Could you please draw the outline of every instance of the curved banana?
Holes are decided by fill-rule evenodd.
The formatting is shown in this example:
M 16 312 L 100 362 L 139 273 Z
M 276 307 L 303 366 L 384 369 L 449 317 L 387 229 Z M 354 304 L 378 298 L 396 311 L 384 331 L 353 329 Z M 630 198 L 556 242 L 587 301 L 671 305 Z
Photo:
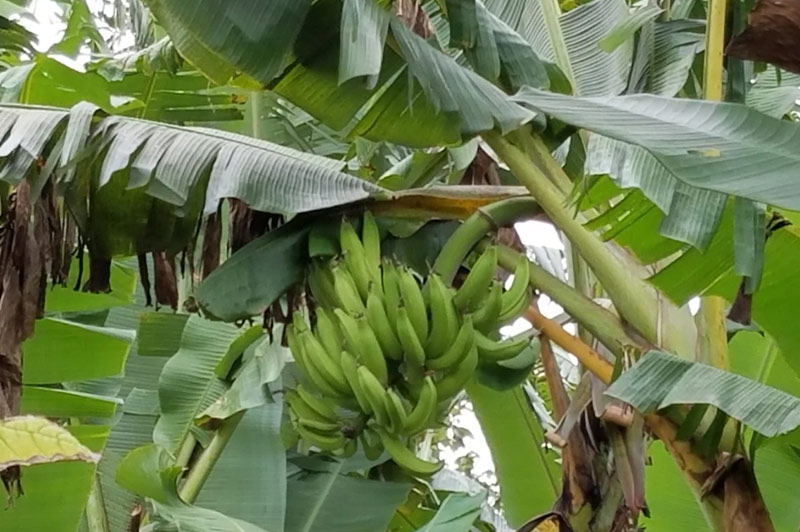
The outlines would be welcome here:
M 410 436 L 414 435 L 425 430 L 429 425 L 435 411 L 438 400 L 437 390 L 434 382 L 431 376 L 426 376 L 418 399 L 416 404 L 406 418 L 406 422 L 404 428 L 404 432 Z
M 463 283 L 459 288 L 456 293 L 453 300 L 457 308 L 466 311 L 472 311 L 476 310 L 488 293 L 488 289 L 493 278 L 497 265 L 497 250 L 495 246 L 489 246 L 481 255 L 475 263 Z
M 357 359 L 373 373 L 381 383 L 388 383 L 388 369 L 380 345 L 374 333 L 367 322 L 366 317 L 353 318 L 340 309 L 334 309 L 335 313 L 338 318 L 348 346 Z
M 387 315 L 391 323 L 395 323 L 397 316 L 397 309 L 401 302 L 399 287 L 399 275 L 396 266 L 389 260 L 384 260 L 382 269 L 383 277 L 383 283 L 384 303 Z
M 488 295 L 480 308 L 471 314 L 475 329 L 485 332 L 495 329 L 502 309 L 503 296 L 502 283 L 497 280 L 493 280 Z
M 363 314 L 365 311 L 365 307 L 355 283 L 349 272 L 342 265 L 335 265 L 332 271 L 334 280 L 334 290 L 341 306 L 349 313 L 354 314 Z
M 368 415 L 372 413 L 372 408 L 360 383 L 358 376 L 358 364 L 355 358 L 348 351 L 342 351 L 341 356 L 341 368 L 361 410 Z
M 475 345 L 479 354 L 480 359 L 487 362 L 497 362 L 513 358 L 520 354 L 530 343 L 530 337 L 515 340 L 513 339 L 499 341 L 491 339 L 482 333 L 475 331 Z
M 366 299 L 370 282 L 372 278 L 369 271 L 367 257 L 362 243 L 353 227 L 347 220 L 343 220 L 340 227 L 340 242 L 343 258 L 343 262 L 353 279 L 359 294 L 362 300 Z
M 329 308 L 332 308 L 338 304 L 338 299 L 334 290 L 332 278 L 327 270 L 322 268 L 319 264 L 315 263 L 310 268 L 307 277 L 307 281 L 312 294 L 314 298 L 319 304 Z
M 375 419 L 378 424 L 382 426 L 388 426 L 390 422 L 389 416 L 386 407 L 385 395 L 386 391 L 383 386 L 367 367 L 362 366 L 358 368 L 359 381 L 364 392 L 365 397 L 372 408 Z
M 296 421 L 297 424 L 314 431 L 322 433 L 330 433 L 341 430 L 339 423 L 331 422 L 320 421 L 312 419 L 298 417 Z
M 427 309 L 421 289 L 413 275 L 407 268 L 401 268 L 398 270 L 399 280 L 399 289 L 401 298 L 410 318 L 419 339 L 424 342 L 428 337 L 428 322 Z
M 474 375 L 478 365 L 479 359 L 477 349 L 473 346 L 466 356 L 451 372 L 446 374 L 436 382 L 438 401 L 443 401 L 449 399 L 461 391 Z
M 414 328 L 408 312 L 406 308 L 402 306 L 398 308 L 398 313 L 396 325 L 398 337 L 403 349 L 405 357 L 406 365 L 410 367 L 424 367 L 426 357 L 425 350 Z
M 344 446 L 346 442 L 344 436 L 339 432 L 328 432 L 322 433 L 298 424 L 295 428 L 302 439 L 324 451 L 335 451 Z
M 346 396 L 350 395 L 351 391 L 349 386 L 342 371 L 339 360 L 334 360 L 326 351 L 313 334 L 309 331 L 304 331 L 298 336 L 306 357 L 306 361 L 309 368 L 315 367 L 317 372 L 322 375 L 323 379 L 341 395 Z
M 390 423 L 387 428 L 394 434 L 401 434 L 407 422 L 407 414 L 406 409 L 399 395 L 392 389 L 388 389 L 384 395 L 387 413 L 388 413 Z
M 431 317 L 430 334 L 425 344 L 426 357 L 436 357 L 444 353 L 453 342 L 458 333 L 459 326 L 457 313 L 452 300 L 453 296 L 439 276 L 432 273 L 427 279 L 426 285 L 430 301 Z
M 285 401 L 296 415 L 300 418 L 313 420 L 321 422 L 336 422 L 337 418 L 335 412 L 332 407 L 312 396 L 314 404 L 320 407 L 316 408 L 306 400 L 295 390 L 286 390 L 285 397 Z
M 305 358 L 305 354 L 303 351 L 302 346 L 298 338 L 297 330 L 294 324 L 288 324 L 286 327 L 286 337 L 288 346 L 293 356 L 295 362 L 305 376 L 309 374 Z
M 403 352 L 402 347 L 388 318 L 380 292 L 376 286 L 372 285 L 367 299 L 366 310 L 366 316 L 369 324 L 376 336 L 384 354 L 389 358 L 396 360 L 401 360 Z
M 526 257 L 520 256 L 515 267 L 514 274 L 514 278 L 510 287 L 503 295 L 502 300 L 502 305 L 500 314 L 507 315 L 529 291 L 530 275 L 530 263 Z
M 365 456 L 369 461 L 377 460 L 383 454 L 384 448 L 379 435 L 373 428 L 366 427 L 359 437 Z
M 367 210 L 363 213 L 362 232 L 362 242 L 365 253 L 367 266 L 370 274 L 371 280 L 380 286 L 381 282 L 380 262 L 381 260 L 381 241 L 379 229 L 371 212 Z
M 446 370 L 454 367 L 460 363 L 466 356 L 472 348 L 474 344 L 474 330 L 471 316 L 467 314 L 455 339 L 445 353 L 441 356 L 437 358 L 430 358 L 426 360 L 426 365 L 429 369 L 436 370 Z
M 318 306 L 316 309 L 316 326 L 314 332 L 315 336 L 325 349 L 329 356 L 333 357 L 337 357 L 342 350 L 342 341 L 341 332 L 331 316 L 330 312 L 324 308 Z
M 330 403 L 323 400 L 309 392 L 304 386 L 298 385 L 294 391 L 301 400 L 320 416 L 328 420 L 334 421 L 338 419 L 335 408 Z
M 442 468 L 443 462 L 435 463 L 426 461 L 420 458 L 406 446 L 404 442 L 381 429 L 377 429 L 383 445 L 397 465 L 412 475 L 429 476 L 434 474 Z
M 305 321 L 305 317 L 300 310 L 296 310 L 292 316 L 292 324 L 298 334 L 305 331 L 310 329 L 309 324 Z
M 532 293 L 526 286 L 522 296 L 511 306 L 507 309 L 502 311 L 497 321 L 498 325 L 501 325 L 513 321 L 521 315 L 528 307 L 531 303 L 532 299 Z

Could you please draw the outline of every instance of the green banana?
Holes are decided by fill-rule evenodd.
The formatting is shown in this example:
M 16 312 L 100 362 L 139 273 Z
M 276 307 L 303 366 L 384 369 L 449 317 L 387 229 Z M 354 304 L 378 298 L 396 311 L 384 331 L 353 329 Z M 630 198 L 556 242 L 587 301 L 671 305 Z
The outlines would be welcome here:
M 427 308 L 420 288 L 416 280 L 411 272 L 403 267 L 398 270 L 399 280 L 399 289 L 402 300 L 412 324 L 420 341 L 425 341 L 428 337 L 428 323 Z
M 303 314 L 300 310 L 296 310 L 292 316 L 292 324 L 295 328 L 298 334 L 305 331 L 310 329 L 309 325 L 305 320 L 305 318 Z
M 378 288 L 372 284 L 367 300 L 366 309 L 366 315 L 368 322 L 379 342 L 383 352 L 388 358 L 398 360 L 402 359 L 403 350 L 401 345 L 388 318 L 384 304 Z
M 343 262 L 354 281 L 358 292 L 362 300 L 366 299 L 370 282 L 372 278 L 369 271 L 367 257 L 362 243 L 353 227 L 347 220 L 343 220 L 340 229 L 340 242 L 343 258 Z
M 492 339 L 481 333 L 476 331 L 475 334 L 475 344 L 481 360 L 487 362 L 497 362 L 513 358 L 520 354 L 530 343 L 530 337 L 526 337 L 516 340 L 512 339 L 499 341 Z
M 381 284 L 381 274 L 380 270 L 381 252 L 381 242 L 379 229 L 371 212 L 366 210 L 363 215 L 362 232 L 362 241 L 366 259 L 366 263 L 372 280 L 379 285 Z
M 471 315 L 466 315 L 456 337 L 452 344 L 443 355 L 437 358 L 427 359 L 426 365 L 429 369 L 436 370 L 446 370 L 459 364 L 461 360 L 465 358 L 474 345 L 474 330 Z
M 353 456 L 357 450 L 358 444 L 356 439 L 349 438 L 345 438 L 345 442 L 343 446 L 339 449 L 333 451 L 333 454 L 339 458 L 347 459 Z
M 333 413 L 331 409 L 332 416 L 324 415 L 305 401 L 302 398 L 295 390 L 286 390 L 285 401 L 293 412 L 300 418 L 312 420 L 320 422 L 326 422 L 330 423 L 336 421 L 335 413 Z M 324 411 L 328 411 L 327 407 Z
M 397 268 L 390 260 L 383 261 L 383 283 L 384 303 L 390 323 L 395 323 L 397 316 L 397 308 L 401 303 L 399 287 L 399 276 Z
M 442 468 L 443 462 L 435 463 L 426 461 L 418 457 L 414 452 L 407 448 L 406 444 L 401 440 L 395 437 L 383 430 L 377 429 L 383 445 L 397 465 L 412 475 L 429 476 L 434 474 Z
M 316 396 L 307 390 L 302 385 L 298 385 L 295 389 L 294 392 L 302 402 L 324 419 L 333 421 L 338 419 L 335 409 L 331 404 Z M 304 416 L 308 418 L 312 416 Z
M 310 267 L 307 277 L 308 284 L 312 294 L 317 302 L 325 307 L 332 308 L 338 305 L 338 298 L 335 293 L 332 278 L 329 271 L 321 267 L 315 263 Z
M 390 422 L 389 427 L 388 427 L 393 434 L 401 434 L 407 422 L 407 414 L 406 409 L 399 395 L 392 389 L 388 389 L 384 395 L 386 407 Z
M 361 386 L 358 376 L 358 364 L 355 358 L 348 351 L 342 351 L 341 355 L 341 364 L 342 370 L 360 408 L 365 414 L 372 414 L 372 407 L 367 399 L 364 391 Z
M 365 311 L 365 307 L 355 283 L 347 269 L 340 265 L 333 267 L 334 289 L 341 307 L 351 314 L 363 314 Z
M 507 309 L 503 310 L 498 318 L 497 323 L 501 325 L 512 321 L 519 317 L 528 307 L 532 300 L 532 295 L 530 290 L 526 287 L 522 295 L 512 306 Z
M 345 438 L 340 432 L 336 433 L 322 433 L 298 424 L 295 428 L 300 436 L 306 441 L 324 451 L 336 451 L 345 445 Z
M 414 435 L 425 430 L 428 426 L 435 411 L 438 400 L 437 390 L 434 382 L 431 376 L 426 376 L 418 399 L 416 404 L 408 415 L 404 427 L 404 432 L 410 436 Z
M 464 388 L 465 386 L 474 375 L 477 368 L 479 359 L 477 349 L 473 346 L 464 359 L 449 373 L 440 378 L 436 384 L 438 401 L 443 401 L 451 398 Z
M 426 286 L 428 290 L 430 300 L 431 318 L 430 334 L 425 345 L 426 356 L 435 358 L 444 353 L 453 342 L 458 332 L 459 327 L 458 318 L 452 299 L 452 295 L 444 283 L 438 275 L 432 273 L 427 279 Z
M 475 263 L 463 283 L 459 288 L 454 296 L 453 300 L 457 308 L 467 311 L 473 311 L 478 308 L 488 293 L 488 289 L 493 278 L 497 265 L 497 249 L 493 246 L 489 246 L 481 255 Z
M 514 274 L 514 278 L 511 285 L 502 297 L 501 315 L 507 315 L 511 312 L 518 306 L 520 299 L 522 299 L 529 293 L 530 273 L 530 263 L 526 257 L 520 256 L 515 267 Z M 516 316 L 521 311 L 518 311 L 513 315 Z
M 321 433 L 340 431 L 340 425 L 337 423 L 320 421 L 312 419 L 304 418 L 298 416 L 296 423 L 304 427 Z
M 388 369 L 379 343 L 374 333 L 367 322 L 366 317 L 354 318 L 340 309 L 333 310 L 337 316 L 348 347 L 361 363 L 365 366 L 384 384 L 388 382 Z
M 308 356 L 306 358 L 308 367 L 316 367 L 316 371 L 341 395 L 346 396 L 351 394 L 351 390 L 342 371 L 338 354 L 336 361 L 332 358 L 321 344 L 317 340 L 311 331 L 304 331 L 298 336 L 305 354 Z
M 386 408 L 386 402 L 384 397 L 387 392 L 381 383 L 368 368 L 364 366 L 359 366 L 358 371 L 359 381 L 364 392 L 365 397 L 372 408 L 375 419 L 378 424 L 382 426 L 387 426 L 391 423 Z
M 503 298 L 503 287 L 501 281 L 493 280 L 488 295 L 480 308 L 471 314 L 475 329 L 483 332 L 487 332 L 495 329 L 501 312 Z
M 365 456 L 369 461 L 377 460 L 383 454 L 384 448 L 379 435 L 373 428 L 366 427 L 359 437 Z
M 308 375 L 308 368 L 306 362 L 305 355 L 302 349 L 302 346 L 297 335 L 297 330 L 293 323 L 286 326 L 286 337 L 288 346 L 293 356 L 295 362 L 301 370 L 303 374 Z
M 315 336 L 325 349 L 328 354 L 332 357 L 337 356 L 342 350 L 342 339 L 340 330 L 333 320 L 329 311 L 322 307 L 316 307 L 316 326 L 314 332 Z
M 424 367 L 426 356 L 424 348 L 413 326 L 410 316 L 405 307 L 402 306 L 398 308 L 398 313 L 396 325 L 398 337 L 403 349 L 405 357 L 406 365 L 410 367 Z

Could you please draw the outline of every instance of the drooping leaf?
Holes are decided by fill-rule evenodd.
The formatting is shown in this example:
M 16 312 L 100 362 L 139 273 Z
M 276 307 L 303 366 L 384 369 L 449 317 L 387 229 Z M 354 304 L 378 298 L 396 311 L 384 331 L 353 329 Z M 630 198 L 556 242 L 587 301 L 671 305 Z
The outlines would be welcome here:
M 472 382 L 467 389 L 468 394 L 492 455 L 506 517 L 511 526 L 519 527 L 531 517 L 550 509 L 560 493 L 560 476 L 554 459 L 544 447 L 544 432 L 521 388 L 499 392 Z
M 800 527 L 800 498 L 798 488 L 800 484 L 800 459 L 795 448 L 785 444 L 773 443 L 759 449 L 754 464 L 754 471 L 759 488 L 776 530 L 794 530 Z
M 129 330 L 91 326 L 76 322 L 51 318 L 45 318 L 37 322 L 34 336 L 24 343 L 25 356 L 23 360 L 23 380 L 25 384 L 49 384 L 67 381 L 79 381 L 116 375 L 121 372 L 128 354 L 133 334 Z
M 116 482 L 128 490 L 139 495 L 148 497 L 164 504 L 175 500 L 176 496 L 177 484 L 182 468 L 176 465 L 173 458 L 162 448 L 154 444 L 150 444 L 133 449 L 121 461 L 117 469 L 115 478 Z
M 6 469 L 12 466 L 25 466 L 66 461 L 80 461 L 90 463 L 97 463 L 101 457 L 84 446 L 71 434 L 64 428 L 42 417 L 26 416 L 4 418 L 0 423 L 0 469 Z
M 649 532 L 672 532 L 676 530 L 690 530 L 698 532 L 710 532 L 706 519 L 696 498 L 690 490 L 680 469 L 661 442 L 654 442 L 649 449 L 650 464 L 646 469 L 646 489 L 647 501 L 650 517 L 641 516 L 641 522 Z
M 208 321 L 193 315 L 186 323 L 181 339 L 181 348 L 166 363 L 159 379 L 159 392 L 161 415 L 153 434 L 153 441 L 170 452 L 175 452 L 192 425 L 194 418 L 223 393 L 227 387 L 225 383 L 215 375 L 214 369 L 231 344 L 240 333 L 235 326 L 222 323 Z
M 404 501 L 411 487 L 407 484 L 369 480 L 339 474 L 342 462 L 338 462 L 327 472 L 311 472 L 301 471 L 289 477 L 287 488 L 287 502 L 285 532 L 373 532 L 377 530 L 384 530 L 391 519 L 395 508 Z M 349 508 L 357 509 L 357 511 L 342 511 Z
M 343 9 L 340 35 L 339 80 L 340 84 L 353 78 L 360 77 L 366 77 L 376 82 L 381 69 L 385 42 L 391 15 L 390 11 L 373 0 L 345 0 Z M 368 85 L 373 84 L 367 80 Z
M 23 476 L 24 496 L 15 499 L 13 504 L 0 513 L 0 529 L 18 531 L 73 532 L 78 528 L 88 499 L 94 476 L 95 468 L 94 464 L 79 462 L 60 462 L 35 465 L 26 467 Z
M 473 522 L 480 515 L 486 495 L 483 491 L 473 495 L 458 493 L 454 493 L 448 496 L 443 502 L 434 516 L 419 532 L 447 532 L 453 530 L 469 530 L 472 526 Z
M 217 511 L 229 516 L 257 525 L 268 531 L 284 529 L 284 519 L 286 504 L 286 454 L 280 435 L 282 403 L 276 402 L 247 410 L 198 496 L 197 505 Z
M 22 397 L 20 409 L 23 414 L 38 415 L 53 418 L 112 418 L 122 401 L 115 398 L 51 388 L 32 386 L 23 386 Z
M 800 137 L 800 125 L 770 118 L 740 104 L 736 104 L 641 95 L 600 98 L 577 98 L 526 88 L 517 95 L 516 99 L 571 124 L 620 140 L 641 146 L 648 150 L 676 177 L 690 185 L 789 208 L 800 208 L 800 188 L 796 187 L 794 171 L 800 158 L 793 146 Z
M 183 331 L 189 316 L 185 314 L 176 314 L 165 312 L 141 312 L 139 316 L 137 339 L 138 354 L 145 356 L 172 356 L 179 348 Z
M 675 404 L 710 404 L 766 436 L 772 436 L 788 432 L 800 426 L 800 399 L 752 380 L 703 364 L 691 362 L 659 351 L 650 351 L 611 385 L 605 394 L 626 402 L 643 412 L 651 412 Z
M 460 66 L 451 58 L 429 46 L 425 41 L 405 27 L 400 20 L 392 20 L 391 27 L 401 52 L 408 63 L 410 70 L 422 86 L 425 93 L 436 108 L 448 112 L 457 112 L 461 119 L 461 131 L 465 134 L 472 134 L 491 129 L 496 125 L 503 131 L 510 131 L 529 121 L 534 115 L 512 103 L 502 91 L 470 70 Z
M 236 70 L 242 71 L 261 83 L 267 83 L 280 73 L 311 4 L 311 0 L 282 0 L 275 2 L 254 4 L 247 0 L 222 1 L 218 0 L 201 5 L 175 0 L 147 0 L 146 4 L 153 12 L 157 20 L 169 33 L 176 47 L 187 59 L 207 76 L 219 84 L 225 84 Z
M 153 515 L 152 532 L 172 532 L 176 530 L 183 532 L 271 532 L 242 520 L 233 518 L 215 511 L 197 506 L 181 505 L 168 505 L 153 503 Z
M 611 31 L 606 34 L 600 42 L 601 49 L 606 52 L 611 52 L 617 48 L 623 43 L 632 38 L 638 30 L 648 22 L 653 20 L 661 14 L 662 9 L 654 4 L 648 4 L 635 9 L 622 21 L 617 24 Z
M 232 321 L 253 316 L 262 312 L 291 286 L 302 279 L 307 260 L 307 238 L 309 226 L 298 219 L 256 239 L 233 255 L 209 276 L 199 287 L 196 294 L 198 304 L 206 314 L 217 319 Z M 266 272 L 269 272 L 269 282 L 263 282 Z

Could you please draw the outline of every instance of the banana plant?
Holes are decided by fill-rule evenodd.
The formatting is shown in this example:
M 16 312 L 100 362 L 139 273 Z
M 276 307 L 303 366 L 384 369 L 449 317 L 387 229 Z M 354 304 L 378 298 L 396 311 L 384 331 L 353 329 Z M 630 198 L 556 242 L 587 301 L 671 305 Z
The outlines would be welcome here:
M 794 530 L 798 522 L 779 508 L 798 506 L 773 486 L 796 481 L 797 334 L 790 317 L 796 237 L 791 222 L 797 196 L 793 168 L 792 75 L 729 58 L 725 102 L 721 92 L 725 35 L 743 29 L 745 7 L 736 5 L 728 29 L 723 2 L 630 5 L 621 0 L 595 0 L 579 5 L 543 0 L 276 2 L 260 7 L 243 0 L 200 7 L 175 0 L 146 0 L 154 20 L 170 36 L 126 58 L 105 60 L 81 74 L 45 57 L 13 60 L 0 85 L 5 99 L 22 103 L 0 107 L 0 178 L 5 183 L 11 243 L 28 229 L 33 243 L 5 257 L 4 268 L 4 291 L 22 302 L 0 314 L 5 328 L 24 316 L 12 347 L 23 345 L 23 382 L 47 329 L 68 326 L 114 336 L 112 313 L 99 322 L 78 310 L 40 320 L 29 340 L 44 279 L 28 273 L 40 265 L 56 281 L 65 282 L 63 251 L 79 250 L 77 284 L 92 308 L 119 288 L 112 258 L 137 255 L 142 287 L 122 329 L 138 328 L 137 353 L 128 355 L 122 387 L 108 393 L 126 398 L 85 504 L 88 530 L 198 528 L 209 522 L 221 530 L 363 530 L 435 528 L 445 522 L 480 529 L 480 497 L 448 496 L 421 479 L 439 469 L 407 433 L 429 425 L 431 398 L 448 381 L 456 394 L 464 385 L 494 459 L 505 520 L 525 531 L 546 523 L 578 530 L 613 530 L 643 524 L 649 529 L 674 529 L 674 515 L 686 516 L 688 530 Z M 327 314 L 306 325 L 288 316 L 298 305 L 309 264 L 333 273 L 334 294 L 345 344 L 355 351 L 416 354 L 400 361 L 355 354 L 365 365 L 338 376 L 337 366 L 303 364 L 303 352 L 322 365 L 336 334 L 320 332 Z M 569 272 L 561 277 L 507 247 L 498 229 L 537 216 L 564 234 Z M 283 394 L 299 380 L 310 382 L 346 409 L 362 410 L 389 456 L 347 458 L 338 420 L 312 399 Z M 330 237 L 343 216 L 361 221 L 363 211 L 375 214 L 387 256 L 399 257 L 417 273 L 381 264 L 372 245 L 364 271 L 351 233 Z M 531 340 L 500 342 L 481 331 L 497 308 L 509 318 L 521 312 L 537 331 L 538 360 L 523 352 L 516 365 L 504 362 Z M 578 328 L 577 336 L 530 304 L 528 284 L 560 305 Z M 100 390 L 92 384 L 28 390 L 28 404 L 69 404 L 63 394 Z M 569 352 L 590 374 L 577 384 L 564 381 L 555 354 Z M 383 317 L 375 301 L 390 297 L 385 272 L 397 272 L 399 302 Z M 308 278 L 312 304 L 326 305 L 325 275 Z M 150 299 L 152 271 L 157 305 L 182 309 L 179 314 L 141 312 Z M 543 402 L 560 423 L 545 430 L 533 399 Z M 371 508 L 360 525 L 339 510 L 360 504 Z M 516 277 L 506 292 L 492 277 L 498 267 Z M 38 385 L 88 378 L 55 371 Z M 467 370 L 446 382 L 452 356 Z M 294 362 L 284 367 L 283 324 Z M 704 295 L 696 319 L 684 303 Z M 459 349 L 458 336 L 474 339 L 477 350 Z M 36 413 L 64 418 L 81 416 L 43 408 Z M 88 281 L 82 282 L 83 251 L 90 255 Z M 237 482 L 249 496 L 223 496 Z M 303 441 L 281 433 L 287 419 Z M 59 239 L 46 239 L 46 227 L 58 227 Z M 235 327 L 256 317 L 266 326 Z M 759 370 L 741 354 L 755 351 Z M 120 372 L 120 363 L 90 377 Z M 430 373 L 421 380 L 406 368 Z

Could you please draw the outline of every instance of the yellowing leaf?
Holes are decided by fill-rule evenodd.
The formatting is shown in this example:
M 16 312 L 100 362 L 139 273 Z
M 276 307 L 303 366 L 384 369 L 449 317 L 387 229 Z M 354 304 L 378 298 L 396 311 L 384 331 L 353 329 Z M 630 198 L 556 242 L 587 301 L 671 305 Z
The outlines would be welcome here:
M 95 463 L 99 461 L 100 455 L 91 451 L 80 443 L 73 435 L 64 428 L 44 418 L 29 416 L 11 417 L 0 421 L 0 471 L 16 465 L 29 465 L 65 461 L 81 461 Z

